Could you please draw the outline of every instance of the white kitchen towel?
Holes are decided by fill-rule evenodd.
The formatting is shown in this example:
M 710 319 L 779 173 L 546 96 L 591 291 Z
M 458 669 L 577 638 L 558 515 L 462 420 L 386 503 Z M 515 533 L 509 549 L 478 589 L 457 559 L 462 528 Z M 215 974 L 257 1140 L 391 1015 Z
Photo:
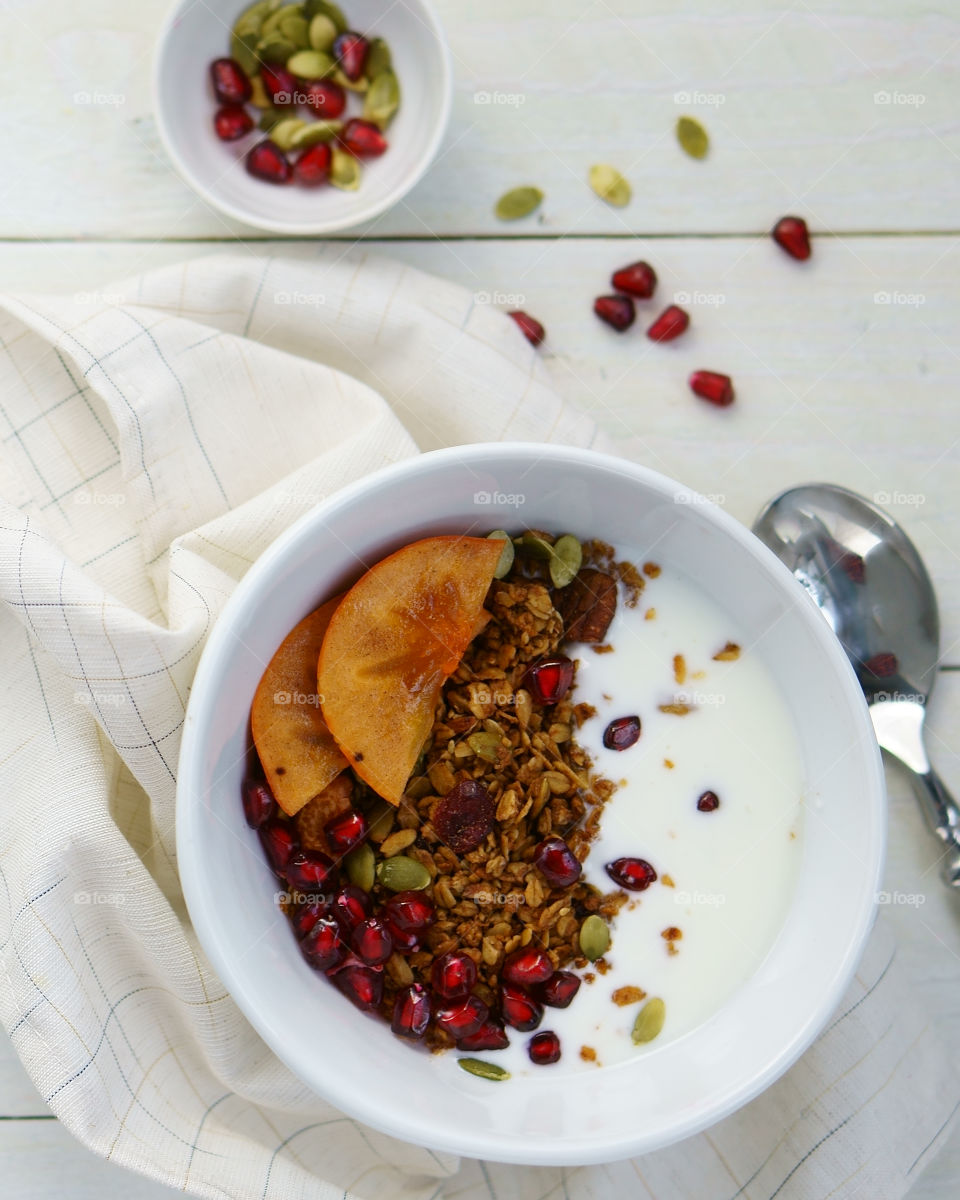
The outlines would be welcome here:
M 384 1200 L 640 1197 L 701 1200 L 901 1196 L 936 1151 L 960 1099 L 960 1081 L 910 994 L 888 932 L 879 927 L 835 1020 L 803 1059 L 759 1100 L 697 1138 L 633 1162 L 579 1169 L 525 1169 L 467 1162 L 396 1142 L 343 1116 L 309 1091 L 267 1051 L 211 971 L 190 929 L 178 887 L 173 833 L 177 752 L 190 683 L 205 637 L 232 588 L 258 554 L 300 513 L 350 480 L 423 449 L 480 440 L 531 439 L 607 447 L 591 422 L 554 395 L 535 353 L 511 322 L 455 285 L 336 246 L 292 248 L 290 258 L 217 257 L 158 270 L 95 295 L 0 297 L 0 819 L 0 1016 L 31 1077 L 62 1123 L 95 1152 L 195 1195 L 246 1200 L 342 1197 Z

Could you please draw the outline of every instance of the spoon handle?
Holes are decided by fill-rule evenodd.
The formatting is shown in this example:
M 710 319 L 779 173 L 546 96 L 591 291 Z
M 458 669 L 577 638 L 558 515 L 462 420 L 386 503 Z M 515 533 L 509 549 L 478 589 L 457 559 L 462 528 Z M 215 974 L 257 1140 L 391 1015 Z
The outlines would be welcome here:
M 948 848 L 941 868 L 941 875 L 945 883 L 952 887 L 960 888 L 960 812 L 954 799 L 936 772 L 931 768 L 924 772 L 911 770 L 910 774 L 914 789 L 928 823 L 933 831 Z

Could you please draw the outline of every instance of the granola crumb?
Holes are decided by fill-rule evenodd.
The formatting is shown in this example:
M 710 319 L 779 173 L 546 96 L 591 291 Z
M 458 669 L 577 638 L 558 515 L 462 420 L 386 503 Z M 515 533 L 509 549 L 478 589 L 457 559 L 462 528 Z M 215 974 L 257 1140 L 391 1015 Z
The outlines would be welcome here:
M 664 767 L 671 770 L 675 768 L 675 764 L 672 760 L 668 758 L 664 758 L 663 763 Z
M 658 705 L 659 711 L 668 714 L 682 716 L 694 711 L 694 707 L 685 703 L 679 702 Z
M 661 876 L 661 882 L 663 886 L 675 888 L 675 883 L 671 875 L 664 872 Z
M 580 1056 L 582 1060 L 590 1062 L 595 1062 L 597 1058 L 596 1050 L 590 1046 L 584 1045 L 580 1047 Z
M 649 578 L 657 578 L 661 573 L 661 567 L 657 564 L 653 562 L 647 562 L 643 564 L 643 573 Z
M 615 1004 L 621 1007 L 625 1007 L 643 1000 L 647 994 L 644 989 L 636 986 L 629 985 L 618 988 L 614 991 L 611 998 Z
M 647 621 L 651 621 L 656 619 L 656 608 L 652 607 L 646 610 L 644 614 L 644 619 Z
M 611 964 L 603 957 L 596 960 L 595 965 L 599 974 L 604 975 L 610 970 Z
M 712 656 L 714 661 L 733 661 L 739 658 L 741 651 L 740 647 L 735 643 L 728 641 L 722 649 Z
M 584 980 L 588 985 L 594 983 L 596 979 L 596 976 L 594 972 L 587 972 L 583 977 Z
M 675 926 L 671 926 L 661 931 L 661 936 L 664 940 L 671 941 L 676 941 L 682 939 L 682 930 Z
M 676 683 L 681 685 L 685 682 L 687 675 L 687 671 L 685 659 L 682 654 L 677 654 L 673 656 L 673 670 Z
M 590 646 L 594 653 L 599 655 L 611 653 L 614 651 L 613 645 L 606 643 L 595 645 Z
M 676 944 L 673 942 L 669 942 L 667 945 L 667 951 L 670 956 L 675 955 L 679 953 Z
M 698 670 L 693 672 L 690 679 L 697 680 L 701 680 L 705 678 L 707 674 L 705 670 Z

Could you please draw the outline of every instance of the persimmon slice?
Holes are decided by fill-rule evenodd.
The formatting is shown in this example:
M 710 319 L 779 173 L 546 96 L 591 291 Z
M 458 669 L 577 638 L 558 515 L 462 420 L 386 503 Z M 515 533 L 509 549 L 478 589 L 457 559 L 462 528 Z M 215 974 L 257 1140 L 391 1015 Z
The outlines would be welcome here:
M 348 765 L 325 721 L 317 693 L 317 664 L 322 643 L 332 617 L 342 598 L 338 595 L 300 621 L 283 641 L 271 660 L 258 686 L 252 706 L 251 721 L 254 743 L 269 784 L 278 803 L 286 814 L 293 816 L 333 781 Z
M 323 713 L 332 734 L 358 776 L 390 803 L 398 804 L 422 746 L 431 728 L 442 683 L 458 666 L 471 639 L 482 626 L 483 603 L 503 548 L 498 540 L 453 536 L 423 538 L 388 556 L 362 576 L 341 602 L 324 637 L 319 660 L 318 683 Z

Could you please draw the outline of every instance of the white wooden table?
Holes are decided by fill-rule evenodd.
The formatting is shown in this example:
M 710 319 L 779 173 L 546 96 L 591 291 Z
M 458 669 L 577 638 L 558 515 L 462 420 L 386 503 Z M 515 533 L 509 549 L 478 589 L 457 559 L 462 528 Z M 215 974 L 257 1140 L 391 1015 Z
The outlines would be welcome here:
M 452 126 L 435 168 L 405 202 L 361 232 L 368 244 L 542 319 L 550 334 L 542 352 L 559 391 L 619 437 L 640 438 L 645 462 L 712 495 L 745 522 L 772 493 L 793 482 L 828 478 L 880 498 L 904 522 L 929 562 L 942 602 L 944 665 L 930 715 L 933 751 L 946 778 L 960 792 L 960 419 L 957 414 L 960 241 L 960 8 L 951 0 L 686 0 L 487 0 L 483 5 L 437 0 L 455 53 L 456 93 Z M 190 255 L 228 252 L 310 254 L 310 244 L 270 242 L 208 210 L 173 173 L 160 148 L 149 104 L 149 55 L 166 0 L 0 0 L 0 57 L 6 119 L 0 132 L 0 287 L 91 292 L 114 278 Z M 893 909 L 908 965 L 950 1052 L 960 1056 L 960 899 L 945 895 L 932 867 L 936 855 L 902 778 L 891 770 L 890 891 L 924 894 L 924 905 Z M 70 1197 L 157 1197 L 169 1191 L 99 1161 L 74 1143 L 47 1111 L 4 1038 L 0 1037 L 0 1176 L 4 1195 L 16 1200 Z M 640 336 L 621 338 L 595 321 L 589 309 L 613 268 L 641 256 L 656 264 L 662 299 L 691 294 L 694 328 L 675 346 L 655 347 Z M 817 235 L 813 263 L 799 268 L 773 247 L 764 233 L 786 211 L 804 214 Z M 738 383 L 736 408 L 716 413 L 691 398 L 682 381 L 699 366 L 728 371 Z M 911 1193 L 915 1200 L 953 1200 L 960 1190 L 960 1133 Z M 615 163 L 635 185 L 632 205 L 619 211 L 603 207 L 583 182 L 592 162 Z M 493 218 L 492 203 L 506 187 L 531 182 L 548 194 L 537 217 L 506 227 Z M 671 128 L 683 111 L 699 116 L 713 136 L 709 159 L 696 163 L 678 150 Z M 123 102 L 83 103 L 84 92 Z

